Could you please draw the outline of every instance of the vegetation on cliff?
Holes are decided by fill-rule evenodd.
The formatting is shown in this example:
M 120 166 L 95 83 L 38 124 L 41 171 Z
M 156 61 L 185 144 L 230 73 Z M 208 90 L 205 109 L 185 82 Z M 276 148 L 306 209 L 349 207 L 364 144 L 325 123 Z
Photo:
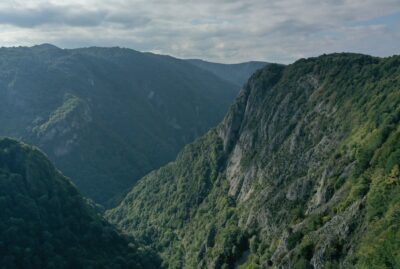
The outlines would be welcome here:
M 400 175 L 400 57 L 379 58 L 356 54 L 332 54 L 298 61 L 289 66 L 269 65 L 252 76 L 221 124 L 204 136 L 184 148 L 175 161 L 143 178 L 131 191 L 118 207 L 107 212 L 107 218 L 125 231 L 152 245 L 161 255 L 167 268 L 400 268 Z

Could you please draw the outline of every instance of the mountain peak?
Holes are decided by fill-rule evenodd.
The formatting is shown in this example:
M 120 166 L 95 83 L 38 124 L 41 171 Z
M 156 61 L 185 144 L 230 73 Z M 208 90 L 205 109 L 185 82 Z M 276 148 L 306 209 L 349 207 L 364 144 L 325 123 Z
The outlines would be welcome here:
M 42 43 L 44 44 L 35 45 L 31 48 L 41 49 L 45 49 L 47 50 L 52 49 L 60 49 L 60 48 L 52 44 L 48 43 Z

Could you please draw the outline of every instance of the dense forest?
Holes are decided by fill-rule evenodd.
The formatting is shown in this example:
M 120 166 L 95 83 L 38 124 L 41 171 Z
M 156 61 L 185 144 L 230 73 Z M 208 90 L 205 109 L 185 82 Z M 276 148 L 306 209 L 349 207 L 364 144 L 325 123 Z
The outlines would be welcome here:
M 38 149 L 10 139 L 0 139 L 0 268 L 5 269 L 122 269 L 153 269 L 160 268 L 160 261 L 156 254 L 129 238 L 122 235 L 101 217 L 86 199 L 82 197 L 70 181 L 62 175 Z
M 175 269 L 207 268 L 220 269 L 333 269 L 337 268 L 362 269 L 372 268 L 387 269 L 400 268 L 400 56 L 381 58 L 358 54 L 341 53 L 300 60 L 290 65 L 269 64 L 252 75 L 220 124 L 182 149 L 175 160 L 148 174 L 137 182 L 118 206 L 105 212 L 93 200 L 84 197 L 71 180 L 63 175 L 39 149 L 10 138 L 0 138 L 0 269 L 52 268 L 69 269 L 142 269 L 162 268 Z M 62 102 L 43 112 L 49 118 L 37 121 L 25 131 L 52 143 L 70 139 L 70 134 L 87 135 L 87 151 L 111 163 L 107 169 L 132 160 L 120 150 L 128 144 L 115 144 L 112 139 L 102 146 L 112 149 L 116 156 L 100 147 L 92 152 L 94 139 L 108 137 L 87 128 L 94 122 L 96 106 L 76 92 L 61 93 Z M 31 121 L 43 100 L 12 99 L 25 87 L 12 85 L 7 87 L 7 105 L 22 112 L 21 122 L 3 118 L 4 127 L 17 132 L 22 125 Z M 72 167 L 84 157 L 72 151 L 67 155 L 76 158 L 73 163 L 65 160 Z M 34 50 L 51 50 L 57 54 L 65 51 L 45 46 Z M 87 55 L 99 53 L 104 56 L 101 49 L 88 49 Z M 135 178 L 128 168 L 126 176 Z M 118 49 L 112 53 L 126 53 Z M 82 147 L 82 141 L 73 146 Z M 47 102 L 55 101 L 48 96 Z
M 140 177 L 174 159 L 181 148 L 220 122 L 239 91 L 239 87 L 218 77 L 213 73 L 176 58 L 120 48 L 103 48 L 63 49 L 47 44 L 32 47 L 0 48 L 0 135 L 12 137 L 40 147 L 66 176 L 70 177 L 82 193 L 104 206 L 115 204 Z
M 302 59 L 288 66 L 271 64 L 254 74 L 244 88 L 221 124 L 182 150 L 175 161 L 149 174 L 139 181 L 118 207 L 107 212 L 107 218 L 124 231 L 152 246 L 161 256 L 166 267 L 171 269 L 186 268 L 287 268 L 293 269 L 316 268 L 400 268 L 400 56 L 380 58 L 357 54 L 332 54 L 308 59 Z

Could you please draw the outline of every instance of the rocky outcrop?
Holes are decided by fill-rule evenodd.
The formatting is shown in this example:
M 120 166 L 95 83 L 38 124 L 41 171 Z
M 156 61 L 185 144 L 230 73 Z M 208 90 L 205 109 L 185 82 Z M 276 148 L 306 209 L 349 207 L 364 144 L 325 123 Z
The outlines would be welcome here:
M 32 129 L 32 133 L 36 136 L 34 140 L 38 140 L 37 144 L 43 146 L 51 144 L 52 154 L 50 154 L 58 158 L 71 153 L 74 148 L 79 146 L 79 136 L 82 131 L 92 120 L 90 108 L 88 104 L 83 100 L 73 95 L 65 95 L 64 101 L 61 106 L 51 113 L 48 118 L 44 123 L 38 125 Z

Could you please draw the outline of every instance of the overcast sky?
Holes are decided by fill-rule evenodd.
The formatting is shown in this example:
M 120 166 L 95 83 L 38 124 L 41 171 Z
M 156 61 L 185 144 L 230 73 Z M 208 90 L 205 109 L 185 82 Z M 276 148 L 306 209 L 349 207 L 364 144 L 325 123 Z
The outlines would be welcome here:
M 348 51 L 365 53 L 380 56 L 400 54 L 400 0 L 212 0 L 70 0 L 59 1 L 45 0 L 1 0 L 0 5 L 0 46 L 23 46 L 44 43 L 51 43 L 63 48 L 73 48 L 87 46 L 117 46 L 171 55 L 181 58 L 199 58 L 213 61 L 230 63 L 251 60 L 262 60 L 273 62 L 289 63 L 299 58 L 318 55 L 325 53 Z

